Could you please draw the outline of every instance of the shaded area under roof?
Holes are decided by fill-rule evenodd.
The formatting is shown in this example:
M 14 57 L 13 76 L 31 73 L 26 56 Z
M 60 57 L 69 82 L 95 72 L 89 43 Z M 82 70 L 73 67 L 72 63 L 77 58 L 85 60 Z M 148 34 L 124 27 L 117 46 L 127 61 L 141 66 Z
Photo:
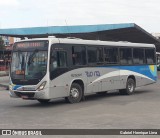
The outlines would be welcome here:
M 0 35 L 18 37 L 22 38 L 26 37 L 31 38 L 36 38 L 52 36 L 52 35 L 61 38 L 70 37 L 74 37 L 83 39 L 94 40 L 113 41 L 126 41 L 138 43 L 146 43 L 155 44 L 157 48 L 158 51 L 160 51 L 160 41 L 154 37 L 149 33 L 137 25 L 133 23 L 129 23 L 125 24 L 111 24 L 93 25 L 89 25 L 69 26 L 58 26 L 40 27 L 24 28 L 4 29 L 0 29 Z

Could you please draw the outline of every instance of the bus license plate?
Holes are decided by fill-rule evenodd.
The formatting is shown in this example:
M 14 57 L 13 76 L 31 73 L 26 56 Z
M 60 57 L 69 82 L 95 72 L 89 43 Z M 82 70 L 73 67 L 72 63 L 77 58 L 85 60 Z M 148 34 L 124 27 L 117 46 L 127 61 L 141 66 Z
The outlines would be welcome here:
M 22 99 L 28 99 L 28 96 L 21 96 Z

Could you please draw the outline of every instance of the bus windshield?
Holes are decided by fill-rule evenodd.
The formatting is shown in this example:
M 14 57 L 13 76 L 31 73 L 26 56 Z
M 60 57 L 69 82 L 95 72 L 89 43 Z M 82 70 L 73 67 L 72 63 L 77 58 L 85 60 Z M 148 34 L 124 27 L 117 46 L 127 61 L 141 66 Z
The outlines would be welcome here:
M 23 80 L 27 81 L 32 80 L 40 80 L 45 76 L 47 69 L 48 51 L 48 41 L 44 41 L 40 42 L 21 42 L 14 45 L 13 50 L 12 56 L 11 71 L 10 73 L 13 80 Z
M 44 77 L 45 73 L 46 75 L 47 65 L 47 51 L 41 51 L 35 50 L 37 51 L 29 52 L 20 52 L 22 51 L 13 52 L 12 58 L 11 71 L 11 76 L 16 79 L 38 79 Z

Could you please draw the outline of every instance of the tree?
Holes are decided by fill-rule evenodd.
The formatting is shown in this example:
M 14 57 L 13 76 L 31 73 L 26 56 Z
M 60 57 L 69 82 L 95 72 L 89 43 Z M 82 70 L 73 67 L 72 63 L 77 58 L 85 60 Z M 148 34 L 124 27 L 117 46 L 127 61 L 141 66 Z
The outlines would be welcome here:
M 4 39 L 3 41 L 2 37 L 0 37 L 0 50 L 4 49 L 5 45 L 4 44 Z

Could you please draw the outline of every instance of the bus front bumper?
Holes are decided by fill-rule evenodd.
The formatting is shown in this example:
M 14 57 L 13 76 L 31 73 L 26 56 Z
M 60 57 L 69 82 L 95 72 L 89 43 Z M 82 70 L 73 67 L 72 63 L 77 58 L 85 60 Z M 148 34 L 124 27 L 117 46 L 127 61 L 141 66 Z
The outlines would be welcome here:
M 10 97 L 15 98 L 20 98 L 28 100 L 43 99 L 48 99 L 48 97 L 46 93 L 46 91 L 13 91 L 11 90 L 9 91 Z

